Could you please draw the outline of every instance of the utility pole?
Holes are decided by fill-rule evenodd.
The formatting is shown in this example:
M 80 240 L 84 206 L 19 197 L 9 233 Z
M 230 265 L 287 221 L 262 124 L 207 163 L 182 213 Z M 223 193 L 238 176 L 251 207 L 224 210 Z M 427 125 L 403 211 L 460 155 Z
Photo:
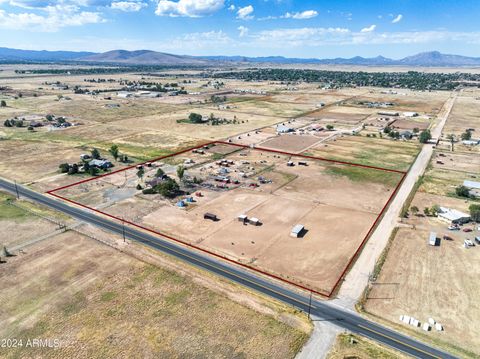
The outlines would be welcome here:
M 311 313 L 311 309 L 312 295 L 312 291 L 310 291 L 309 303 L 308 314 L 308 318 L 310 321 Z
M 123 239 L 124 243 L 126 241 L 125 238 L 125 223 L 123 217 L 122 219 L 122 229 Z
M 19 193 L 17 183 L 15 179 L 14 184 L 15 182 L 15 187 L 17 198 L 18 200 L 19 198 Z

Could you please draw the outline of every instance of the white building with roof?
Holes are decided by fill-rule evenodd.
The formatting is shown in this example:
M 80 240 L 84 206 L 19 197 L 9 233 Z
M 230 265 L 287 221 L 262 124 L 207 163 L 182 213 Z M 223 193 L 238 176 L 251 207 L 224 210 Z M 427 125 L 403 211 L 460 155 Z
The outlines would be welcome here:
M 463 185 L 468 188 L 472 189 L 476 189 L 480 190 L 480 182 L 465 180 L 464 179 Z
M 291 236 L 296 238 L 301 237 L 304 231 L 304 226 L 300 224 L 296 224 L 292 229 L 290 235 Z
M 440 209 L 438 213 L 438 218 L 445 221 L 449 223 L 458 224 L 468 223 L 471 219 L 469 215 L 463 212 L 453 209 L 444 207 L 440 207 Z
M 290 127 L 286 126 L 282 124 L 276 126 L 276 132 L 279 133 L 288 133 L 293 131 L 294 130 Z

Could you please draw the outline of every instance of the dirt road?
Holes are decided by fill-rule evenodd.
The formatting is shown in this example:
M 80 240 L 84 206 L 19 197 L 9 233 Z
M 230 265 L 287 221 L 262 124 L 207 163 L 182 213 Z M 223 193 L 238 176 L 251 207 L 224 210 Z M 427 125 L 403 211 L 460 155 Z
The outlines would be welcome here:
M 335 300 L 341 306 L 353 309 L 368 283 L 369 276 L 373 271 L 376 262 L 386 245 L 393 230 L 397 225 L 399 216 L 403 205 L 414 187 L 417 180 L 425 171 L 433 153 L 433 144 L 424 145 L 417 158 L 411 167 L 405 179 L 396 196 L 385 213 L 383 218 L 365 246 L 360 256 L 346 277 Z M 437 118 L 431 129 L 432 138 L 439 138 L 456 99 L 456 93 L 446 101 L 438 114 Z

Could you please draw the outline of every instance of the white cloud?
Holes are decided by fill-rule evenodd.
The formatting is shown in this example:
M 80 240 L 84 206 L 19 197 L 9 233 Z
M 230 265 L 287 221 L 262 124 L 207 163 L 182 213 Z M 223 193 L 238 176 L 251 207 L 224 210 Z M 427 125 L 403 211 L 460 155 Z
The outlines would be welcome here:
M 298 48 L 304 48 L 321 47 L 326 45 L 339 46 L 364 45 L 405 44 L 432 44 L 446 42 L 457 42 L 473 44 L 480 44 L 480 32 L 460 32 L 438 31 L 391 32 L 386 32 L 380 33 L 373 31 L 365 32 L 354 32 L 346 28 L 334 28 L 306 27 L 304 28 L 283 28 L 270 30 L 266 30 L 249 34 L 249 45 L 253 46 L 260 49 L 280 49 L 297 47 Z
M 143 8 L 147 6 L 147 4 L 142 2 L 128 1 L 119 1 L 115 2 L 112 2 L 111 7 L 113 9 L 122 11 L 127 12 L 137 12 Z
M 236 9 L 235 5 L 231 4 L 228 8 L 229 11 L 234 11 Z
M 285 18 L 302 19 L 308 19 L 316 17 L 318 14 L 318 12 L 314 10 L 308 10 L 301 12 L 291 13 L 287 12 L 283 17 Z
M 223 8 L 224 6 L 224 0 L 181 0 L 177 1 L 165 0 L 160 0 L 158 3 L 157 8 L 155 12 L 158 16 L 183 17 L 200 17 L 210 15 Z
M 252 12 L 253 14 L 254 10 L 254 9 L 252 5 L 247 5 L 249 6 L 242 7 L 238 9 L 237 14 L 237 18 L 243 20 L 249 20 L 253 18 Z
M 401 14 L 397 15 L 392 21 L 392 23 L 397 23 L 401 21 L 403 17 L 403 15 Z
M 376 29 L 376 25 L 371 25 L 371 26 L 361 29 L 361 33 L 367 33 L 372 32 Z
M 240 26 L 236 29 L 239 31 L 239 37 L 243 37 L 247 35 L 249 31 L 250 30 L 246 27 L 244 26 Z
M 61 28 L 71 26 L 81 26 L 87 24 L 91 24 L 105 22 L 100 13 L 96 12 L 81 11 L 79 7 L 74 5 L 49 5 L 40 9 L 40 13 L 10 13 L 0 9 L 0 27 L 2 28 L 48 32 L 53 32 L 57 31 Z

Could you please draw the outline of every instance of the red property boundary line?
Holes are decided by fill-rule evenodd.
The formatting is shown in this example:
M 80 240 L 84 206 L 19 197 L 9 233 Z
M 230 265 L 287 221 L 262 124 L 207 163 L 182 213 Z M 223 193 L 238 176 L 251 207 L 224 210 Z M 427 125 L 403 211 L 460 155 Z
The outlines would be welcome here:
M 397 193 L 408 172 L 379 167 L 329 159 L 325 158 L 293 153 L 277 150 L 259 147 L 251 147 L 247 145 L 236 144 L 223 141 L 212 141 L 194 147 L 139 163 L 104 174 L 83 180 L 47 191 L 46 193 L 60 199 L 111 218 L 173 241 L 242 267 L 288 284 L 324 297 L 329 298 L 335 293 L 344 277 L 359 254 L 386 210 Z M 318 291 L 298 283 L 289 280 L 276 275 L 234 260 L 229 258 L 171 236 L 129 221 L 123 219 L 56 194 L 55 192 L 72 187 L 131 169 L 149 162 L 155 162 L 164 159 L 180 155 L 212 144 L 221 144 L 241 148 L 281 154 L 290 156 L 322 161 L 338 164 L 402 174 L 402 177 L 367 233 L 347 264 L 339 277 L 330 292 L 326 293 Z

